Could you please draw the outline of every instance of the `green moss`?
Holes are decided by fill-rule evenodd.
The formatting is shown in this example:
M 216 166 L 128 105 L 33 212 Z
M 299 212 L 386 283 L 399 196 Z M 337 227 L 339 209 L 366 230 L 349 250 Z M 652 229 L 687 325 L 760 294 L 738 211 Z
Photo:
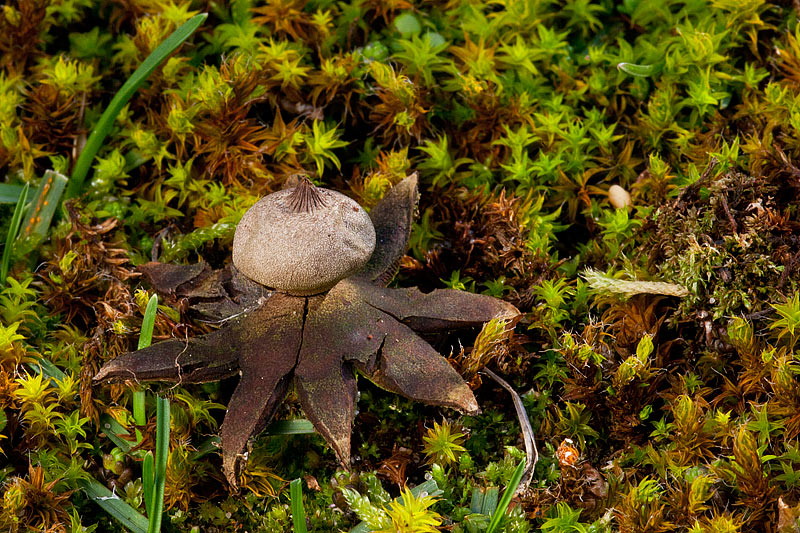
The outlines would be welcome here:
M 131 266 L 151 260 L 227 263 L 234 226 L 247 208 L 298 172 L 355 197 L 369 209 L 409 171 L 421 173 L 421 206 L 398 283 L 431 289 L 448 286 L 507 298 L 525 312 L 512 338 L 493 348 L 488 364 L 521 391 L 540 444 L 541 462 L 504 531 L 641 530 L 702 531 L 758 530 L 797 520 L 800 417 L 797 353 L 800 264 L 800 24 L 792 3 L 757 0 L 567 0 L 427 1 L 233 0 L 212 3 L 206 24 L 153 74 L 118 117 L 78 201 L 60 208 L 44 243 L 16 242 L 10 278 L 0 296 L 0 448 L 9 465 L 1 471 L 0 525 L 14 532 L 61 524 L 75 531 L 116 527 L 76 488 L 76 479 L 91 474 L 141 511 L 140 452 L 125 452 L 105 434 L 107 416 L 133 430 L 127 387 L 92 387 L 90 378 L 102 362 L 133 348 L 142 317 L 134 293 L 145 284 Z M 284 530 L 290 527 L 287 490 L 275 479 L 305 477 L 304 497 L 310 531 L 349 530 L 358 520 L 341 494 L 346 487 L 387 506 L 400 483 L 418 484 L 429 474 L 443 491 L 432 508 L 455 531 L 483 531 L 487 524 L 469 508 L 473 491 L 504 484 L 519 457 L 518 424 L 504 392 L 485 381 L 476 391 L 485 414 L 458 422 L 465 450 L 454 464 L 425 466 L 425 429 L 448 414 L 366 388 L 357 417 L 354 474 L 338 473 L 333 455 L 317 437 L 263 437 L 254 444 L 252 491 L 232 496 L 221 482 L 217 453 L 194 453 L 216 430 L 231 384 L 166 390 L 176 407 L 168 518 L 176 531 Z M 68 175 L 87 135 L 117 89 L 163 39 L 207 4 L 194 0 L 131 0 L 124 2 L 15 0 L 0 11 L 0 168 L 7 184 L 38 183 L 49 168 Z M 689 295 L 626 294 L 591 287 L 579 277 L 588 267 L 619 280 L 660 281 L 687 288 Z M 157 315 L 156 337 L 197 335 L 213 326 L 193 321 L 177 301 Z M 434 339 L 441 353 L 468 356 L 473 337 Z M 606 193 L 616 183 L 631 193 L 633 208 L 613 209 Z M 581 459 L 570 465 L 558 454 L 574 444 Z M 7 228 L 13 209 L 0 208 L 0 228 Z M 279 416 L 296 416 L 298 406 L 291 398 Z M 645 357 L 636 348 L 653 343 Z

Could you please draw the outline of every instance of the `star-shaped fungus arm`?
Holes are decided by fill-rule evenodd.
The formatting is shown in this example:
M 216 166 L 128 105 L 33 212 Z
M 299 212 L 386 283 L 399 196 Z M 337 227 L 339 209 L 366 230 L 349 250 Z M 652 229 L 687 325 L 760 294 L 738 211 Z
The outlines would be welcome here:
M 237 475 L 249 438 L 264 429 L 285 395 L 300 348 L 306 299 L 274 293 L 267 305 L 232 320 L 223 328 L 211 333 L 184 341 L 175 339 L 159 343 L 144 349 L 126 354 L 104 365 L 95 378 L 95 382 L 116 380 L 157 381 L 171 381 L 181 383 L 197 383 L 222 379 L 240 372 L 241 378 L 231 399 L 221 430 L 223 465 L 226 476 L 233 487 L 237 486 Z
M 295 389 L 304 412 L 316 429 L 333 449 L 342 464 L 349 466 L 350 460 L 350 436 L 355 414 L 355 406 L 357 395 L 356 379 L 349 367 L 341 365 L 341 359 L 337 367 L 319 368 L 314 372 L 311 365 L 299 365 L 304 368 L 295 375 Z
M 242 356 L 248 352 L 244 348 L 253 345 L 270 331 L 271 324 L 284 318 L 299 316 L 298 331 L 302 324 L 304 300 L 276 294 L 270 300 L 270 305 L 259 308 L 229 321 L 225 327 L 205 335 L 184 340 L 173 339 L 158 343 L 143 349 L 125 354 L 105 364 L 94 378 L 94 382 L 132 380 L 137 381 L 170 381 L 180 383 L 200 383 L 218 380 L 235 375 L 240 369 L 240 363 L 248 360 Z
M 388 322 L 384 342 L 373 360 L 367 363 L 356 362 L 356 368 L 378 386 L 411 399 L 429 404 L 453 408 L 467 414 L 478 414 L 480 409 L 470 388 L 448 362 L 425 341 L 404 325 L 392 320 Z
M 238 354 L 235 347 L 229 340 L 231 334 L 230 330 L 219 330 L 204 336 L 183 340 L 173 339 L 155 344 L 141 350 L 125 354 L 105 364 L 94 378 L 94 382 L 131 380 L 136 381 L 169 381 L 181 383 L 199 383 L 218 380 L 234 375 L 238 370 Z
M 502 300 L 488 296 L 450 289 L 440 289 L 424 294 L 418 288 L 389 289 L 357 280 L 351 280 L 359 292 L 360 297 L 370 305 L 393 316 L 415 331 L 423 333 L 446 331 L 479 326 L 495 318 L 510 319 L 520 314 L 516 307 Z
M 370 217 L 375 228 L 376 238 L 376 248 L 367 264 L 356 277 L 385 287 L 394 276 L 398 268 L 400 260 L 406 251 L 413 223 L 414 214 L 419 198 L 417 173 L 415 172 L 390 189 L 381 201 L 370 211 Z
M 270 301 L 270 306 L 259 309 L 261 316 L 259 321 L 251 325 L 243 342 L 237 342 L 241 379 L 228 405 L 228 409 L 220 431 L 224 472 L 231 486 L 238 487 L 237 478 L 240 467 L 246 460 L 245 452 L 250 438 L 261 432 L 269 422 L 286 394 L 301 345 L 306 299 L 277 294 Z
M 303 342 L 295 375 L 296 388 L 305 413 L 332 447 L 345 465 L 349 464 L 351 431 L 357 391 L 348 362 L 352 364 L 369 379 L 385 389 L 425 403 L 449 407 L 472 414 L 479 411 L 474 395 L 462 378 L 439 353 L 395 317 L 401 313 L 388 313 L 363 298 L 374 288 L 389 293 L 393 290 L 379 288 L 365 280 L 342 280 L 314 306 L 310 306 L 304 327 Z M 492 306 L 478 297 L 484 313 L 460 311 L 451 318 L 448 309 L 429 309 L 425 312 L 441 319 L 440 323 L 458 326 L 486 321 L 509 310 L 502 306 Z M 457 319 L 466 312 L 466 322 Z M 401 292 L 398 302 L 405 302 Z M 428 303 L 437 304 L 435 298 Z
M 231 264 L 220 270 L 211 270 L 207 264 L 177 265 L 153 262 L 139 266 L 140 270 L 160 294 L 185 302 L 190 310 L 200 318 L 207 321 L 220 322 L 258 307 L 268 300 L 273 292 L 244 277 Z

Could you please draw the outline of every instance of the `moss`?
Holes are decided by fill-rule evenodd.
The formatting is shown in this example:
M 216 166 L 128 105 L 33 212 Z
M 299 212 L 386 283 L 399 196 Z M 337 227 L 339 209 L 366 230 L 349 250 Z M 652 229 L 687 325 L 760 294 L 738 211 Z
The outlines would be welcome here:
M 423 202 L 397 284 L 432 289 L 450 286 L 504 297 L 526 312 L 513 331 L 479 359 L 506 377 L 523 395 L 540 444 L 541 461 L 505 530 L 733 531 L 795 526 L 800 498 L 797 343 L 800 282 L 800 23 L 793 3 L 758 0 L 547 0 L 475 2 L 456 0 L 234 0 L 209 3 L 192 0 L 12 0 L 0 11 L 0 167 L 6 185 L 37 184 L 51 167 L 67 175 L 88 134 L 117 89 L 162 40 L 197 11 L 212 10 L 203 26 L 151 76 L 117 119 L 79 200 L 60 209 L 43 243 L 14 242 L 11 275 L 0 291 L 0 448 L 8 461 L 0 473 L 0 525 L 12 531 L 49 527 L 114 529 L 115 525 L 77 489 L 77 479 L 90 474 L 142 511 L 139 452 L 124 453 L 106 434 L 107 416 L 133 430 L 128 387 L 90 388 L 100 362 L 133 348 L 143 315 L 134 293 L 146 285 L 133 267 L 153 259 L 221 267 L 230 261 L 232 231 L 245 210 L 298 173 L 351 196 L 369 209 L 408 172 L 419 171 Z M 459 421 L 466 451 L 451 466 L 425 465 L 425 429 L 452 413 L 421 407 L 368 388 L 358 409 L 355 473 L 336 472 L 334 455 L 317 436 L 263 437 L 256 443 L 251 491 L 232 496 L 222 487 L 217 453 L 197 453 L 222 418 L 207 402 L 227 405 L 234 383 L 159 391 L 173 397 L 173 459 L 168 518 L 177 531 L 279 530 L 289 528 L 288 493 L 278 479 L 304 477 L 306 513 L 311 531 L 347 530 L 358 521 L 341 493 L 344 487 L 389 505 L 378 479 L 396 496 L 399 483 L 419 484 L 428 472 L 444 491 L 432 507 L 454 531 L 481 531 L 483 518 L 470 508 L 472 493 L 506 482 L 520 453 L 502 447 L 522 444 L 504 391 L 472 379 L 484 415 Z M 196 336 L 211 330 L 175 298 L 156 315 L 155 338 Z M 587 267 L 617 280 L 671 283 L 687 288 L 690 295 L 622 294 L 583 282 Z M 428 339 L 457 362 L 469 360 L 474 335 Z M 632 208 L 615 210 L 607 198 L 613 184 L 631 193 Z M 5 236 L 14 206 L 0 208 L 0 227 Z M 292 395 L 279 417 L 300 416 Z M 636 352 L 644 337 L 653 341 L 648 356 Z M 580 458 L 574 464 L 562 459 L 573 444 Z

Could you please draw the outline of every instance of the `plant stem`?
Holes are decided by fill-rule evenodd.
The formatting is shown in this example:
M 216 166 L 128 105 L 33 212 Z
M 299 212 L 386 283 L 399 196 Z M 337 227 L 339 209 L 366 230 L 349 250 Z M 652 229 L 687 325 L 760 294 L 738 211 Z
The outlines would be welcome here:
M 521 425 L 526 451 L 526 466 L 518 487 L 516 493 L 524 492 L 527 488 L 533 476 L 534 470 L 539 457 L 534 433 L 522 401 L 518 393 L 503 379 L 488 368 L 484 368 L 482 371 L 510 393 L 512 398 L 517 415 Z

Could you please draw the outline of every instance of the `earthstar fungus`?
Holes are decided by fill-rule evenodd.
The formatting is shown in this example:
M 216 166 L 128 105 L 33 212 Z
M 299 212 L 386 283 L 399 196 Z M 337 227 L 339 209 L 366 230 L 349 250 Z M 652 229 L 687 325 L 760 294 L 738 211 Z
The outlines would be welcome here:
M 265 428 L 293 383 L 304 413 L 346 466 L 350 464 L 350 439 L 357 393 L 355 370 L 379 386 L 408 398 L 473 414 L 480 411 L 474 395 L 458 373 L 417 333 L 432 333 L 477 326 L 494 318 L 511 318 L 519 314 L 517 308 L 496 298 L 454 290 L 435 290 L 425 295 L 416 288 L 386 289 L 406 249 L 418 197 L 416 173 L 393 187 L 368 216 L 355 202 L 334 191 L 316 188 L 308 181 L 265 197 L 245 214 L 234 238 L 233 267 L 211 272 L 206 265 L 173 265 L 150 263 L 141 267 L 158 291 L 185 297 L 193 310 L 213 319 L 225 319 L 225 325 L 215 332 L 186 340 L 172 339 L 123 355 L 101 367 L 95 382 L 122 380 L 200 383 L 241 375 L 220 431 L 224 472 L 231 485 L 237 487 L 237 474 L 246 459 L 247 442 Z M 282 240 L 277 231 L 291 232 L 289 240 Z M 281 264 L 283 252 L 292 257 Z

